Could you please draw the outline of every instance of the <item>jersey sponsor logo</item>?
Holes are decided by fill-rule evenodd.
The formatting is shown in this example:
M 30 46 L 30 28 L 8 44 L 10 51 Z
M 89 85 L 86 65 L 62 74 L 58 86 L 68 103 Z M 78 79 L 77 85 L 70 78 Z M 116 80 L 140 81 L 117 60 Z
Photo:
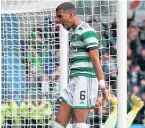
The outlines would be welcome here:
M 77 48 L 70 48 L 70 52 L 69 50 L 70 54 L 72 53 L 76 53 L 77 52 Z

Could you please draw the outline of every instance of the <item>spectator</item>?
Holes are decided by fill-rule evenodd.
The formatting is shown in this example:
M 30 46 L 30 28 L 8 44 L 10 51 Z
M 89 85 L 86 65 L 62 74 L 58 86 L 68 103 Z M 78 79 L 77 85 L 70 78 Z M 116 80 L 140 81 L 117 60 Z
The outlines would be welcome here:
M 21 50 L 22 62 L 25 63 L 26 63 L 25 60 L 26 62 L 25 55 L 26 57 L 27 45 L 25 40 L 20 40 L 20 44 L 21 48 L 20 46 Z
M 11 96 L 8 96 L 8 100 L 6 106 L 6 122 L 8 125 L 8 127 L 6 128 L 11 128 L 15 125 L 18 125 L 19 123 L 18 111 L 18 107 L 16 103 L 12 98 Z
M 5 121 L 6 117 L 6 104 L 4 100 L 2 100 L 1 107 L 1 123 L 0 127 L 2 128 L 4 127 L 2 127 L 6 120 Z
M 129 58 L 127 61 L 127 67 L 129 68 L 129 72 L 132 66 L 132 59 Z
M 21 124 L 22 128 L 29 128 L 30 126 L 29 127 L 30 123 L 30 116 L 31 102 L 30 103 L 29 99 L 27 95 L 24 100 L 25 101 L 21 103 L 20 106 L 20 112 Z
M 97 20 L 93 17 L 94 18 L 90 17 L 90 20 L 88 22 L 95 30 L 97 32 L 99 39 L 101 35 L 100 34 L 100 25 Z
M 137 49 L 138 51 L 137 46 L 136 39 L 138 35 L 138 30 L 136 26 L 130 26 L 128 29 L 128 33 L 127 31 L 128 37 L 128 48 L 131 48 L 132 50 L 133 57 L 134 56 L 138 55 L 137 54 Z
M 60 75 L 60 68 L 61 67 L 57 66 L 56 67 L 53 73 L 52 72 L 52 77 L 54 77 L 55 79 L 55 77 Z
M 53 108 L 52 104 L 50 100 L 45 100 L 45 106 L 43 108 L 43 114 L 42 112 L 45 125 L 45 128 L 54 128 L 52 127 L 53 123 L 53 111 L 52 113 Z
M 53 62 L 53 55 L 50 49 L 49 50 L 47 55 L 46 53 L 45 59 L 44 70 L 44 74 L 49 75 L 47 76 L 51 76 L 54 69 Z
M 111 29 L 110 27 L 111 31 L 111 34 L 114 38 L 115 40 L 117 36 L 117 28 L 116 19 L 111 25 Z
M 133 86 L 132 90 L 132 94 L 130 95 L 139 96 L 140 94 L 140 88 L 137 86 Z
M 133 65 L 135 66 L 132 66 L 130 73 L 130 81 L 131 87 L 132 87 L 139 84 L 139 76 L 138 65 Z
M 52 82 L 52 86 L 51 84 L 50 89 L 51 91 L 55 91 L 56 96 L 58 96 L 58 93 L 61 93 L 59 92 L 60 90 L 60 67 L 58 66 L 57 65 L 52 75 L 51 80 L 56 82 Z
M 135 60 L 132 54 L 132 51 L 129 47 L 127 50 L 127 60 L 131 60 L 131 64 L 128 65 L 131 65 L 135 63 Z
M 44 101 L 41 96 L 42 95 L 39 95 L 36 93 L 32 95 L 32 105 L 30 111 L 30 118 L 32 127 L 30 128 L 42 128 L 42 123 L 43 121 L 42 116 L 42 112 L 44 105 Z
M 101 45 L 101 47 L 106 47 L 104 49 L 102 48 L 103 51 L 106 51 L 106 49 L 108 46 L 108 41 L 105 37 L 105 36 L 102 35 L 102 38 L 100 39 Z
M 106 73 L 105 77 L 106 75 L 106 80 L 109 81 L 110 79 L 110 84 L 112 85 L 113 89 L 116 89 L 116 85 L 117 71 L 116 58 L 115 60 L 112 56 L 108 57 L 110 56 L 106 56 L 104 59 L 103 68 L 105 73 Z
M 38 48 L 42 49 L 43 45 L 41 44 L 43 44 L 42 39 L 42 29 L 40 25 L 38 25 L 33 28 L 32 29 L 30 33 L 28 41 L 28 45 L 34 46 L 35 49 L 39 49 Z
M 28 91 L 34 91 L 41 90 L 41 85 L 38 78 L 37 74 L 30 76 L 29 84 Z
M 141 71 L 145 71 L 145 49 L 142 49 L 140 55 L 138 59 L 138 64 L 140 67 Z
M 41 83 L 42 87 L 42 93 L 45 93 L 43 94 L 47 93 L 49 95 L 50 88 L 49 83 L 49 77 L 48 76 L 44 74 L 42 77 L 42 85 Z
M 30 69 L 34 75 L 35 74 L 37 73 L 38 74 L 42 74 L 43 68 L 42 67 L 44 63 L 45 53 L 42 52 L 44 51 L 41 51 L 37 52 L 34 48 L 30 46 L 29 50 L 28 48 L 29 52 L 28 50 L 27 55 L 29 61 L 31 65 L 30 66 L 31 68 Z
M 109 44 L 110 42 L 109 46 L 111 46 L 115 44 L 116 44 L 116 37 L 113 37 L 113 31 L 110 31 L 109 38 Z
M 143 91 L 142 89 L 141 98 L 145 103 L 145 88 Z M 144 105 L 144 107 L 145 107 L 145 106 Z
M 52 105 L 51 101 L 47 100 L 45 100 L 41 94 L 36 94 L 38 95 L 33 94 L 32 97 L 32 103 L 30 116 L 31 120 L 32 128 L 42 128 L 44 126 L 46 128 L 52 128 L 53 118 Z
M 145 80 L 144 79 L 140 81 L 140 89 L 141 93 L 144 93 L 145 91 Z
M 59 66 L 60 62 L 60 51 L 59 50 L 55 50 L 55 65 L 58 66 Z
M 116 59 L 117 55 L 117 47 L 115 42 L 113 45 L 112 43 L 112 46 L 110 48 L 110 56 L 111 56 Z
M 140 31 L 139 35 L 141 43 L 143 48 L 145 49 L 145 20 L 142 21 L 142 26 L 140 27 Z
M 134 25 L 134 20 L 136 12 L 134 10 L 133 13 L 132 17 L 127 19 L 127 27 Z

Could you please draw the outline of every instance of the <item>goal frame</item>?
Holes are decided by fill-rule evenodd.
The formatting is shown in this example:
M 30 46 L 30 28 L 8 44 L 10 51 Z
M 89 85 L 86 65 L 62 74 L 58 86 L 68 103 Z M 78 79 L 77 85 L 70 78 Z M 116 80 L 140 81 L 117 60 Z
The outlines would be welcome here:
M 118 71 L 117 88 L 118 107 L 118 128 L 127 128 L 127 0 L 118 0 L 118 8 L 117 6 L 118 12 L 117 19 L 118 23 L 117 32 L 118 37 L 117 38 L 117 59 Z

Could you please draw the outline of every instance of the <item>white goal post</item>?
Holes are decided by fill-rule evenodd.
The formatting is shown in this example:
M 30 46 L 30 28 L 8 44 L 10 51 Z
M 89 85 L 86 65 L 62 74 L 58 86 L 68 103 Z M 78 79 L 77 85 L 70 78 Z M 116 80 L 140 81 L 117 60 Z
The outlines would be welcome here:
M 68 62 L 69 60 L 69 42 L 69 36 L 67 31 L 59 24 L 59 31 L 56 30 L 55 15 L 55 9 L 60 3 L 68 1 L 73 2 L 76 8 L 77 8 L 78 16 L 83 20 L 90 23 L 96 30 L 99 36 L 99 40 L 101 44 L 99 49 L 100 51 L 100 58 L 102 61 L 105 57 L 109 59 L 105 63 L 101 61 L 101 65 L 106 68 L 108 66 L 107 72 L 104 71 L 104 73 L 108 78 L 106 82 L 108 87 L 108 92 L 114 91 L 118 98 L 118 128 L 127 128 L 127 121 L 126 117 L 127 113 L 127 33 L 127 0 L 58 0 L 1 0 L 1 16 L 2 22 L 1 35 L 1 45 L 0 49 L 1 57 L 0 65 L 1 65 L 0 71 L 2 75 L 0 79 L 1 85 L 0 87 L 2 96 L 4 96 L 0 98 L 2 104 L 7 103 L 9 94 L 18 103 L 18 107 L 24 99 L 27 94 L 30 98 L 33 93 L 32 89 L 33 90 L 32 86 L 35 86 L 35 93 L 39 95 L 41 93 L 42 97 L 46 100 L 51 100 L 53 106 L 52 106 L 51 110 L 53 114 L 53 118 L 55 118 L 56 112 L 58 109 L 58 105 L 56 102 L 56 100 L 61 91 L 66 87 L 68 82 L 69 68 Z M 111 54 L 110 50 L 113 46 L 114 42 L 111 44 L 103 45 L 102 40 L 106 42 L 110 42 L 112 38 L 110 35 L 111 31 L 117 31 L 117 37 L 113 40 L 116 40 L 117 44 L 117 54 L 113 55 Z M 102 127 L 103 127 L 103 115 L 102 113 L 99 115 L 97 115 L 100 121 L 97 125 L 93 120 L 91 125 L 92 127 L 96 125 Z M 110 79 L 112 68 L 117 67 L 118 72 L 117 79 Z M 40 57 L 40 60 L 34 56 L 34 60 L 30 55 L 32 51 L 30 50 L 35 50 L 35 52 L 39 52 L 38 58 Z M 117 82 L 117 88 L 112 89 L 109 84 L 113 81 Z M 114 18 L 117 23 L 117 28 L 113 29 L 110 27 L 113 22 L 114 24 Z M 41 70 L 36 68 L 41 68 L 45 69 L 50 67 L 47 75 Z M 44 63 L 45 59 L 49 59 L 49 63 L 47 60 L 47 65 L 43 66 L 38 64 L 38 62 Z M 109 108 L 109 113 L 104 115 L 107 116 L 110 114 L 111 105 L 104 107 Z M 117 58 L 117 62 L 111 58 L 115 56 Z M 59 41 L 56 40 L 58 37 L 54 34 L 59 34 Z M 41 42 L 42 46 L 40 51 L 39 44 Z M 51 54 L 50 56 L 47 50 L 50 50 Z M 39 36 L 39 32 L 41 36 L 37 38 L 37 33 Z M 37 29 L 42 31 L 32 31 Z M 27 47 L 28 41 L 30 48 Z M 106 39 L 103 35 L 108 36 Z M 108 53 L 103 52 L 103 50 L 107 51 Z M 97 117 L 93 114 L 93 118 Z M 21 114 L 18 114 L 19 119 Z M 37 95 L 35 99 L 38 99 Z M 58 57 L 60 59 L 58 62 Z M 34 61 L 35 58 L 36 64 Z M 50 88 L 45 87 L 49 86 Z M 49 37 L 49 41 L 47 40 Z M 45 56 L 49 55 L 49 57 Z M 109 65 L 113 65 L 112 67 Z M 69 128 L 72 126 L 68 126 Z
M 119 128 L 123 128 L 123 127 L 127 128 L 127 1 L 125 0 L 119 0 L 118 3 L 118 26 L 117 30 L 118 36 L 117 45 L 118 53 L 117 57 L 118 71 L 118 80 L 117 84 L 118 86 L 117 90 L 118 104 L 118 126 Z

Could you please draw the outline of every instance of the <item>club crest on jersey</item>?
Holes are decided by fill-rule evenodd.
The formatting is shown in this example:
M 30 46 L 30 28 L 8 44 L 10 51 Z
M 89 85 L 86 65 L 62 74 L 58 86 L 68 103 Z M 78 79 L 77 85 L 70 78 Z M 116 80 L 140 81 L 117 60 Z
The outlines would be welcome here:
M 72 36 L 71 41 L 76 41 L 80 40 L 80 35 L 76 34 Z

